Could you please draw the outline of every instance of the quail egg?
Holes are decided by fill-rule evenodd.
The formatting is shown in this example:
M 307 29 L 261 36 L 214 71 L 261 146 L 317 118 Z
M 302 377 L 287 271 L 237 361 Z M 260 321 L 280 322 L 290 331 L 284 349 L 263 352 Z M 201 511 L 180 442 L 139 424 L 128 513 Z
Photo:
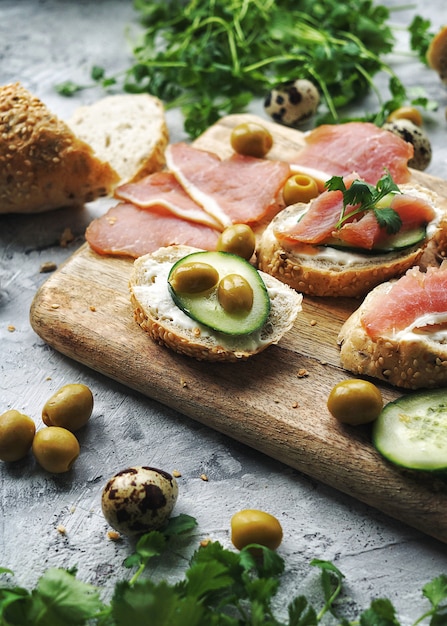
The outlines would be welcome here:
M 392 132 L 406 141 L 412 144 L 414 148 L 414 156 L 408 162 L 409 167 L 419 170 L 425 170 L 431 162 L 432 154 L 432 150 L 430 141 L 425 131 L 408 119 L 398 119 L 394 121 L 385 123 L 382 128 Z
M 273 120 L 288 126 L 299 126 L 311 119 L 316 112 L 320 102 L 320 95 L 315 85 L 310 81 L 306 79 L 299 79 L 286 82 L 272 89 L 267 96 L 264 102 L 264 108 L 267 114 L 271 116 Z
M 176 502 L 178 494 L 178 484 L 173 476 L 162 470 L 145 466 L 135 466 L 120 471 L 107 482 L 102 493 L 101 503 L 103 514 L 107 522 L 116 530 L 124 535 L 137 535 L 161 528 L 166 524 L 171 514 Z

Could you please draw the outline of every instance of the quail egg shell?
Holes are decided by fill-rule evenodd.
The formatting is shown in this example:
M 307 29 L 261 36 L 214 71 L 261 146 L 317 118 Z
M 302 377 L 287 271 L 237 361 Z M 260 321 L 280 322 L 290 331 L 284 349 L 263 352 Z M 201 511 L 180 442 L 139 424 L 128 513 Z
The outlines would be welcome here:
M 137 535 L 161 528 L 166 524 L 171 514 L 176 502 L 178 494 L 178 484 L 173 476 L 162 470 L 145 466 L 135 466 L 120 471 L 107 482 L 103 490 L 101 501 L 103 515 L 112 528 L 124 535 Z
M 306 79 L 298 79 L 293 81 L 289 81 L 278 86 L 272 89 L 267 96 L 264 102 L 264 108 L 267 114 L 271 116 L 274 121 L 289 126 L 298 126 L 303 124 L 311 118 L 316 112 L 320 102 L 320 96 L 318 90 L 312 82 Z
M 409 167 L 419 170 L 425 170 L 431 162 L 432 154 L 432 150 L 430 141 L 426 133 L 418 126 L 408 119 L 401 119 L 386 123 L 381 127 L 392 132 L 414 146 L 414 156 L 408 162 Z

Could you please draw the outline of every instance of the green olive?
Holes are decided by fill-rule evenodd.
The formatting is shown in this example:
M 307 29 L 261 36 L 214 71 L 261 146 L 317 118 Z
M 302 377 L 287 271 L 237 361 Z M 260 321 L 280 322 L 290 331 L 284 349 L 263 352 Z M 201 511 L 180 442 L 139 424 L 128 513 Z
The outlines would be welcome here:
M 416 125 L 420 127 L 423 125 L 423 120 L 421 112 L 416 108 L 412 106 L 403 106 L 396 109 L 389 114 L 387 118 L 387 122 L 393 122 L 402 119 L 406 119 L 412 122 Z
M 319 195 L 319 190 L 316 180 L 309 176 L 302 174 L 294 174 L 286 182 L 283 189 L 283 199 L 287 206 L 301 202 L 306 203 Z
M 366 424 L 375 420 L 381 412 L 383 407 L 383 399 L 380 390 L 372 383 L 368 381 L 360 379 L 347 379 L 335 385 L 328 396 L 327 405 L 328 410 L 339 422 L 352 425 Z
M 31 448 L 36 429 L 34 421 L 26 415 L 21 413 L 17 410 L 11 409 L 0 415 L 0 460 L 7 462 L 11 462 L 19 460 L 25 457 Z
M 199 261 L 191 261 L 191 262 L 180 265 L 173 273 L 170 279 L 170 285 L 175 292 L 189 294 L 203 293 L 209 290 L 215 286 L 219 279 L 218 271 L 212 265 Z
M 61 473 L 69 471 L 80 454 L 80 447 L 77 439 L 73 433 L 67 429 L 56 426 L 49 426 L 38 431 L 33 439 L 32 450 L 35 457 L 40 466 L 49 472 L 54 473 Z
M 48 399 L 43 408 L 42 413 L 42 419 L 45 425 L 50 426 L 58 426 L 74 432 L 86 424 L 90 418 L 93 410 L 93 395 L 90 389 L 84 384 L 67 384 L 61 388 Z
M 234 224 L 226 228 L 220 235 L 217 244 L 217 251 L 228 252 L 240 256 L 246 260 L 250 260 L 254 252 L 256 244 L 255 234 L 249 225 L 245 224 Z
M 252 309 L 254 297 L 252 288 L 247 280 L 242 276 L 238 274 L 229 274 L 222 278 L 218 286 L 218 300 L 220 304 L 226 312 L 232 314 L 247 313 Z
M 246 122 L 238 125 L 232 130 L 230 141 L 231 145 L 235 152 L 244 155 L 262 158 L 269 152 L 273 145 L 273 139 L 271 133 L 263 126 L 255 122 Z
M 274 550 L 281 544 L 283 533 L 282 528 L 278 520 L 272 515 L 263 511 L 253 509 L 247 509 L 234 514 L 231 520 L 231 540 L 234 546 L 240 550 L 250 544 L 258 544 Z

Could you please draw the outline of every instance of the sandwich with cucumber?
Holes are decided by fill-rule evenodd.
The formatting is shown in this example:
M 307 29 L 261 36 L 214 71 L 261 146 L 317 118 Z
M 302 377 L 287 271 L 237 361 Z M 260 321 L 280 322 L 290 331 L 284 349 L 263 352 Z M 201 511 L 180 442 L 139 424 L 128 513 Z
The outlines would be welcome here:
M 298 291 L 312 296 L 349 297 L 362 297 L 379 284 L 403 274 L 406 270 L 420 262 L 425 252 L 441 256 L 446 254 L 447 214 L 443 202 L 434 191 L 414 183 L 396 184 L 388 171 L 373 185 L 352 175 L 348 177 L 334 176 L 326 182 L 324 192 L 307 203 L 297 203 L 283 209 L 272 221 L 262 234 L 257 251 L 258 266 L 261 270 L 278 278 Z
M 302 295 L 271 276 L 260 272 L 246 260 L 234 253 L 223 251 L 206 251 L 182 245 L 171 245 L 135 259 L 129 285 L 135 321 L 157 342 L 177 352 L 200 360 L 213 361 L 240 361 L 259 353 L 269 346 L 278 343 L 282 337 L 292 326 L 301 309 Z

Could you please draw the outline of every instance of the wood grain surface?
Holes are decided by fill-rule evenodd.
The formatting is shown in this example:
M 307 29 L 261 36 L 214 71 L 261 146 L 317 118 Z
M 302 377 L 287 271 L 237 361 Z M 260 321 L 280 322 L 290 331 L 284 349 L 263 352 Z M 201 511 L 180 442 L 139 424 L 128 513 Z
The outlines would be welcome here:
M 325 404 L 332 385 L 351 376 L 340 367 L 336 338 L 341 325 L 360 302 L 352 300 L 303 298 L 303 309 L 293 328 L 278 344 L 247 361 L 235 364 L 209 364 L 182 357 L 152 342 L 134 321 L 129 298 L 128 282 L 132 265 L 131 260 L 100 257 L 85 244 L 41 286 L 31 305 L 30 320 L 34 331 L 53 348 L 103 374 L 320 481 L 354 497 L 442 541 L 447 543 L 447 492 L 445 483 L 428 475 L 402 470 L 385 462 L 371 445 L 369 427 L 356 428 L 339 425 L 329 414 Z M 233 125 L 254 116 L 237 115 L 223 119 L 196 141 L 196 145 L 213 150 L 224 156 L 230 153 L 228 138 Z M 303 144 L 302 133 L 271 124 L 276 142 L 271 157 L 291 160 Z M 447 198 L 447 182 L 414 171 L 414 179 Z M 380 385 L 386 402 L 405 392 Z

